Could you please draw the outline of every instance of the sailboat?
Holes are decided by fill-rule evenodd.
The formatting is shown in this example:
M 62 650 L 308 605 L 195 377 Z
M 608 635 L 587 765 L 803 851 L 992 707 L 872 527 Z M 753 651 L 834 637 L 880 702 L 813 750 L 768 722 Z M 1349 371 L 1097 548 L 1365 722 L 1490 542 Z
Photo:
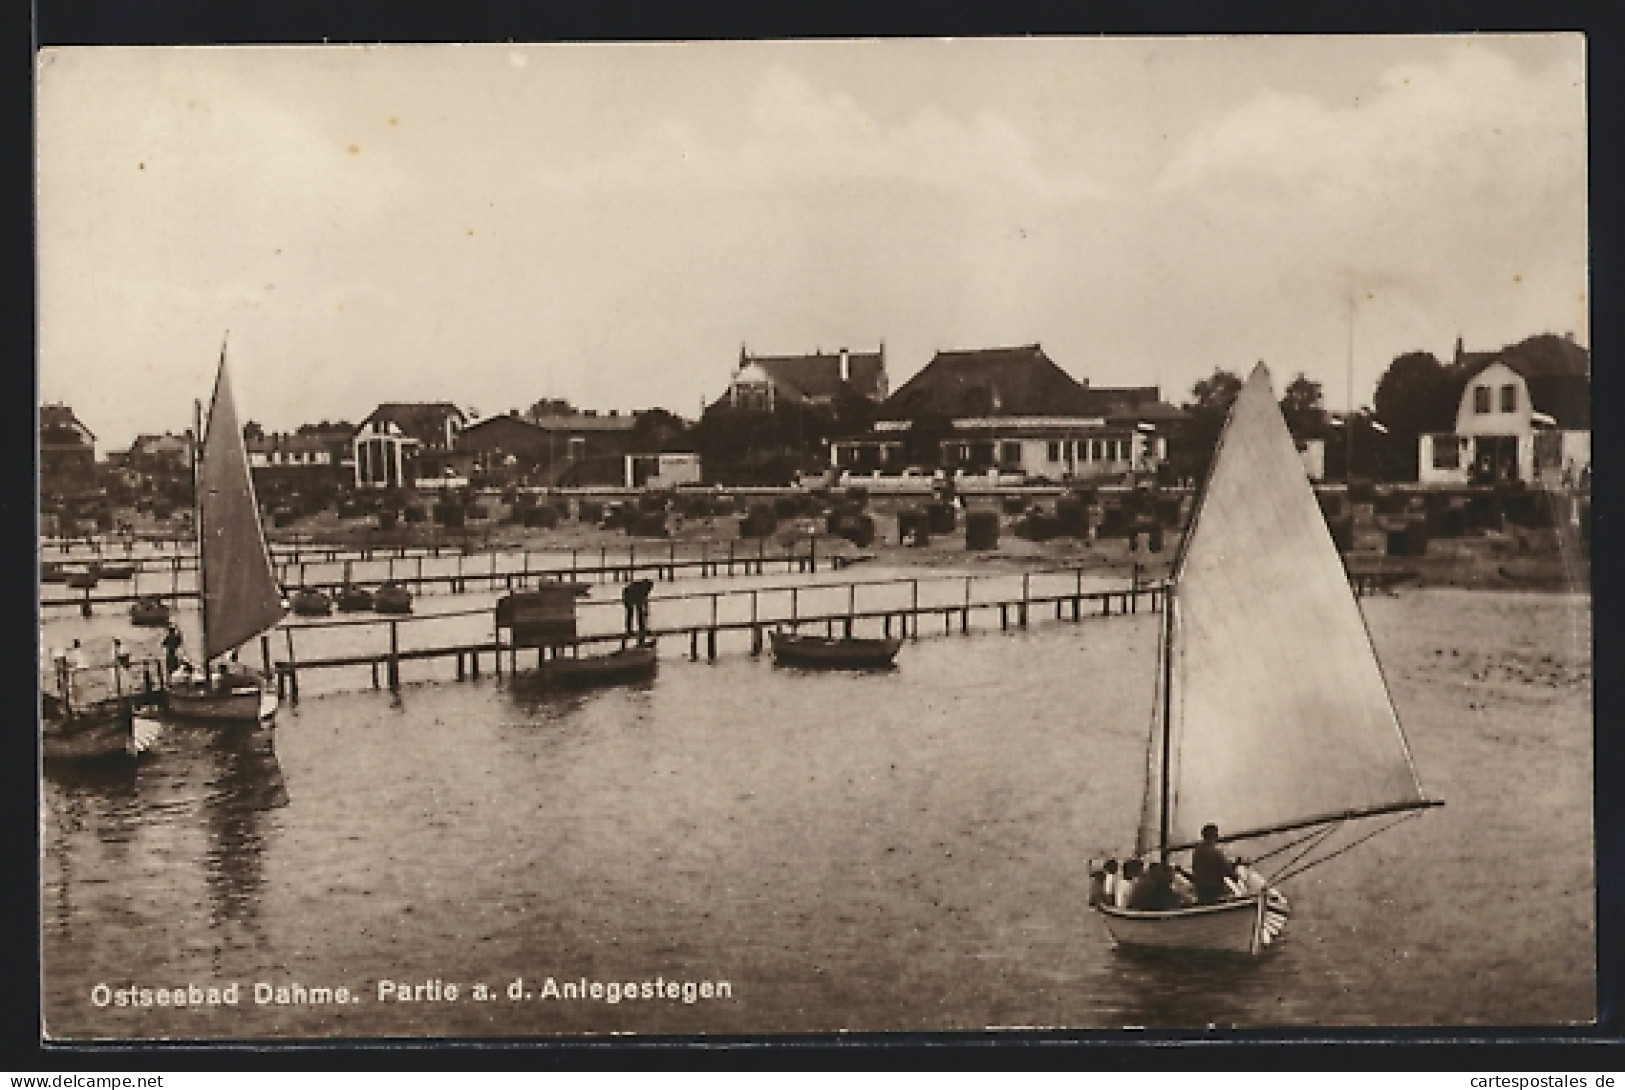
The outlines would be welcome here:
M 239 422 L 230 387 L 223 344 L 201 454 L 195 468 L 199 584 L 202 601 L 202 664 L 194 681 L 172 685 L 168 698 L 170 714 L 181 718 L 250 723 L 271 719 L 278 705 L 271 677 L 236 664 L 235 651 L 248 641 L 274 627 L 286 613 L 263 532 Z M 233 661 L 216 665 L 216 660 L 230 653 Z M 270 652 L 264 648 L 267 670 Z
M 1135 855 L 1171 865 L 1200 842 L 1204 825 L 1217 825 L 1220 843 L 1248 843 L 1254 882 L 1220 900 L 1166 911 L 1140 911 L 1097 904 L 1112 939 L 1120 946 L 1220 951 L 1258 956 L 1282 935 L 1291 910 L 1280 884 L 1439 802 L 1426 798 L 1356 599 L 1272 390 L 1269 373 L 1260 362 L 1237 395 L 1166 588 L 1145 789 Z M 1345 828 L 1362 834 L 1346 843 L 1334 838 Z

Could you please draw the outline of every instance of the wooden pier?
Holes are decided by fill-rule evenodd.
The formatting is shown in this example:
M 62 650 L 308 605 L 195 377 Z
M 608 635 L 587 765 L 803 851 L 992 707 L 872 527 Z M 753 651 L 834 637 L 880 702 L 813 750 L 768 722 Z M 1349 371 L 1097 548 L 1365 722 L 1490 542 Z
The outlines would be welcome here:
M 761 655 L 768 630 L 822 626 L 828 635 L 852 635 L 859 623 L 878 628 L 885 634 L 915 639 L 935 632 L 940 618 L 942 635 L 968 635 L 979 628 L 972 616 L 997 614 L 999 629 L 1024 628 L 1053 612 L 1054 621 L 1073 621 L 1161 611 L 1164 585 L 1134 580 L 1125 588 L 1084 591 L 1080 570 L 1073 589 L 1034 595 L 1031 589 L 1032 572 L 1023 574 L 1021 595 L 978 600 L 973 593 L 976 576 L 925 577 L 925 582 L 962 581 L 965 592 L 954 601 L 920 602 L 919 579 L 873 580 L 859 583 L 741 589 L 668 596 L 654 603 L 709 601 L 708 616 L 700 620 L 649 628 L 644 635 L 655 641 L 674 638 L 686 644 L 690 659 L 714 661 L 719 655 L 719 637 L 725 633 L 748 633 L 750 655 Z M 456 680 L 479 679 L 484 661 L 498 678 L 520 672 L 519 649 L 503 639 L 502 630 L 493 624 L 491 638 L 424 648 L 400 649 L 400 625 L 477 614 L 493 616 L 491 609 L 388 620 L 388 648 L 336 656 L 298 658 L 293 634 L 304 629 L 387 623 L 379 619 L 352 619 L 314 625 L 285 627 L 286 657 L 275 663 L 279 694 L 297 703 L 300 675 L 315 670 L 369 667 L 373 689 L 400 690 L 402 661 L 454 660 Z M 858 586 L 910 585 L 910 604 L 875 608 L 855 608 Z M 618 631 L 584 634 L 551 649 L 554 655 L 607 646 L 623 646 L 636 637 Z M 847 609 L 808 613 L 798 610 L 800 592 L 812 590 L 826 593 L 847 591 Z M 751 615 L 743 619 L 723 619 L 719 612 L 722 599 L 749 595 Z M 764 610 L 763 599 L 788 598 L 787 611 Z M 619 610 L 619 602 L 585 603 Z M 537 650 L 538 666 L 549 652 Z
M 700 548 L 680 551 L 675 541 L 665 548 L 629 545 L 623 556 L 606 546 L 595 550 L 571 549 L 568 567 L 539 565 L 543 558 L 563 556 L 563 550 L 474 553 L 395 550 L 316 549 L 314 556 L 273 559 L 285 590 L 311 589 L 332 592 L 346 586 L 374 589 L 391 581 L 418 593 L 438 588 L 452 594 L 468 593 L 471 588 L 510 592 L 543 580 L 603 583 L 629 582 L 641 576 L 671 582 L 684 575 L 702 578 L 767 574 L 772 570 L 816 575 L 820 561 L 818 535 L 809 535 L 805 542 L 770 548 L 765 538 L 755 542 L 699 543 Z M 196 570 L 193 558 L 178 554 L 146 568 L 139 565 L 127 591 L 42 598 L 41 608 L 128 604 L 149 596 L 173 602 L 198 598 L 197 589 L 180 587 L 180 572 Z M 366 578 L 310 579 L 309 567 L 344 563 L 347 576 L 353 563 L 386 563 L 385 575 Z M 424 560 L 456 559 L 455 572 L 424 572 Z M 169 587 L 142 586 L 142 576 L 169 576 Z M 520 567 L 503 569 L 498 559 L 516 556 Z

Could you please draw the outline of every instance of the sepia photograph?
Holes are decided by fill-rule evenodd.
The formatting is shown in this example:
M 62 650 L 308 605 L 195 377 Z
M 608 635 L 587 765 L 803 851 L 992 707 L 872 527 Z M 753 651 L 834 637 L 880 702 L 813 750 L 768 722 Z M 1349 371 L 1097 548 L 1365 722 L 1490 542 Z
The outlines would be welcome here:
M 513 44 L 45 47 L 35 55 L 41 998 L 46 1043 L 547 1040 L 679 1035 L 1585 1027 L 1597 1020 L 1586 38 L 1581 34 L 934 38 Z

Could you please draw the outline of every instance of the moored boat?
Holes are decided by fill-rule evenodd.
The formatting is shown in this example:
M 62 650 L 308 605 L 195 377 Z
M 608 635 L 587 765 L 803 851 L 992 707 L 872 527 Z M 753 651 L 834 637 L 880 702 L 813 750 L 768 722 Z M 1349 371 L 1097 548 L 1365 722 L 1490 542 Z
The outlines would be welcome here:
M 373 607 L 379 614 L 410 614 L 412 610 L 412 595 L 405 585 L 393 581 L 384 583 L 373 595 Z
M 103 690 L 101 695 L 84 695 L 85 687 L 101 677 L 103 668 L 69 668 L 63 660 L 57 668 L 56 692 L 42 685 L 41 726 L 41 755 L 46 764 L 63 763 L 85 764 L 133 760 L 149 748 L 161 732 L 161 723 L 147 712 L 163 695 L 155 689 Z M 153 663 L 144 662 L 125 666 L 120 683 L 133 683 L 139 669 L 150 682 Z
M 656 646 L 652 643 L 629 647 L 605 654 L 560 656 L 544 662 L 533 675 L 537 682 L 550 686 L 585 686 L 614 684 L 640 680 L 654 676 L 657 670 Z
M 219 664 L 208 681 L 202 680 L 201 671 L 196 678 L 180 677 L 172 678 L 167 701 L 168 709 L 173 717 L 201 722 L 234 723 L 254 723 L 273 718 L 278 708 L 276 690 L 261 673 L 238 666 L 234 669 L 226 664 Z
M 1147 911 L 1097 904 L 1111 938 L 1122 947 L 1259 954 L 1272 946 L 1285 929 L 1290 908 L 1278 885 L 1387 829 L 1365 830 L 1356 823 L 1390 815 L 1392 825 L 1440 802 L 1424 795 L 1353 590 L 1270 386 L 1268 371 L 1261 363 L 1243 386 L 1233 406 L 1164 592 L 1155 707 L 1149 740 L 1146 783 L 1134 856 L 1165 865 L 1202 844 L 1247 842 L 1253 846 L 1250 883 L 1235 882 L 1211 903 Z M 1265 877 L 1257 864 L 1290 852 L 1289 860 Z M 1352 824 L 1362 835 L 1343 844 L 1335 836 Z
M 879 669 L 891 667 L 903 641 L 899 638 L 834 638 L 775 631 L 770 633 L 772 654 L 776 663 L 793 666 L 844 669 Z
M 590 593 L 594 584 L 559 578 L 544 578 L 538 581 L 538 588 L 567 588 L 575 597 L 587 597 Z
M 162 732 L 162 723 L 151 715 L 139 713 L 127 705 L 55 721 L 47 720 L 42 723 L 42 759 L 47 763 L 95 763 L 134 760 L 150 748 Z
M 338 591 L 335 596 L 336 605 L 340 612 L 363 612 L 372 610 L 374 606 L 374 597 L 372 593 L 361 587 L 347 584 Z
M 103 562 L 94 563 L 93 568 L 100 580 L 119 581 L 128 580 L 134 576 L 136 569 L 133 563 Z
M 313 588 L 300 588 L 291 594 L 290 603 L 292 611 L 298 616 L 328 616 L 332 610 L 332 602 L 328 595 L 321 591 Z
M 277 706 L 276 688 L 269 674 L 269 647 L 262 641 L 266 672 L 251 671 L 235 663 L 215 662 L 273 628 L 286 613 L 265 540 L 238 417 L 231 392 L 223 344 L 200 460 L 195 465 L 198 541 L 198 570 L 202 593 L 203 666 L 192 672 L 192 681 L 174 679 L 168 695 L 168 712 L 177 718 L 251 724 L 273 717 Z
M 68 572 L 67 568 L 59 562 L 51 561 L 42 561 L 40 579 L 42 584 L 63 584 L 67 581 Z
M 167 626 L 170 620 L 170 609 L 160 596 L 153 595 L 142 597 L 131 605 L 130 614 L 132 624 L 147 627 L 160 627 Z
M 98 585 L 98 577 L 95 571 L 89 568 L 68 569 L 63 580 L 68 587 L 74 589 L 92 589 Z

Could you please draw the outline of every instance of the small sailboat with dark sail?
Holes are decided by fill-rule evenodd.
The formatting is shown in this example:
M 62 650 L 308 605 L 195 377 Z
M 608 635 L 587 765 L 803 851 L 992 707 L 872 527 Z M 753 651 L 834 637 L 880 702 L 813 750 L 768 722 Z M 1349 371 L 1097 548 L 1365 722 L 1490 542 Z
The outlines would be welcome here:
M 230 387 L 223 345 L 200 457 L 195 464 L 199 588 L 202 601 L 202 664 L 190 670 L 191 677 L 172 678 L 168 699 L 169 712 L 177 718 L 253 724 L 273 717 L 278 704 L 274 682 L 269 675 L 269 647 L 262 641 L 265 671 L 255 671 L 235 661 L 239 647 L 272 629 L 286 613 L 264 535 L 239 422 Z
M 1135 855 L 1168 865 L 1201 843 L 1204 825 L 1217 825 L 1220 843 L 1248 843 L 1252 884 L 1232 883 L 1227 896 L 1154 912 L 1097 904 L 1111 937 L 1120 946 L 1260 954 L 1283 933 L 1290 910 L 1280 884 L 1439 802 L 1425 797 L 1358 603 L 1271 388 L 1268 371 L 1261 363 L 1240 389 L 1166 587 L 1146 785 Z

